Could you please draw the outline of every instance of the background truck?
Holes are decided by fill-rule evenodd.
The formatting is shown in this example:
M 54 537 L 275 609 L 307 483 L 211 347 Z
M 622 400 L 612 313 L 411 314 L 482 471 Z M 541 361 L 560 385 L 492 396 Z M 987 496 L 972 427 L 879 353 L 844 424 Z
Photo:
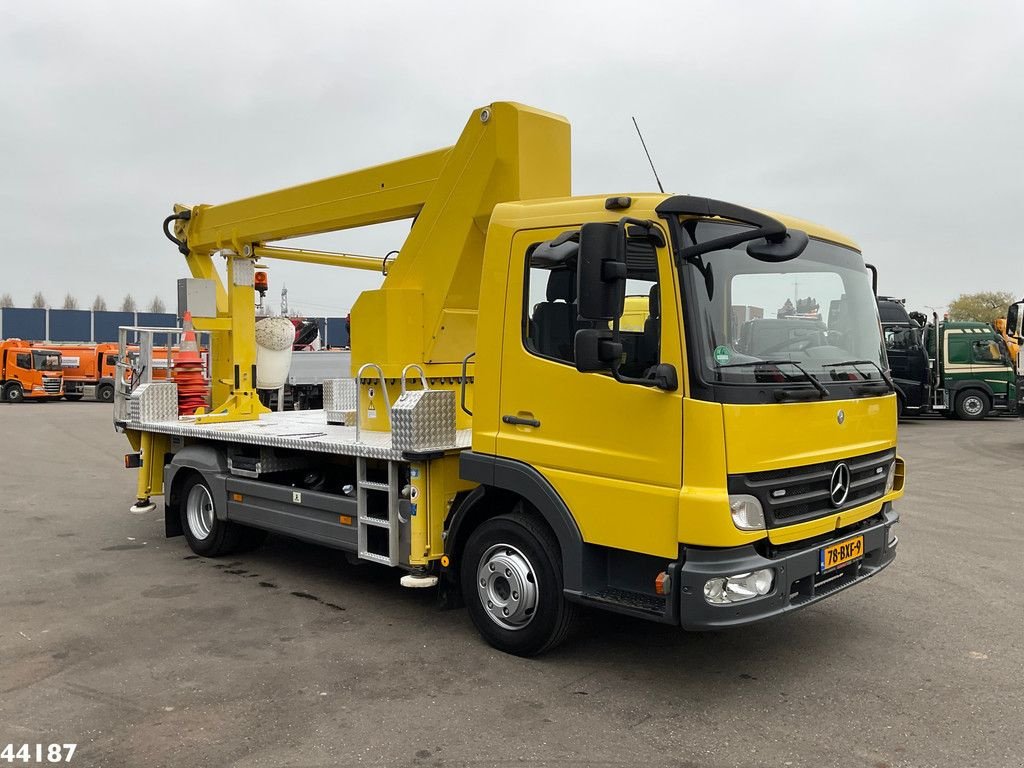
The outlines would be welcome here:
M 855 243 L 829 229 L 707 198 L 662 194 L 570 195 L 570 130 L 563 117 L 502 101 L 474 111 L 455 146 L 222 205 L 177 206 L 163 225 L 197 281 L 184 290 L 196 330 L 210 336 L 210 409 L 179 417 L 174 382 L 153 380 L 147 360 L 154 335 L 174 329 L 123 329 L 113 417 L 134 448 L 125 464 L 139 467 L 136 509 L 163 493 L 166 530 L 206 557 L 253 546 L 267 530 L 330 546 L 365 561 L 399 568 L 406 587 L 436 587 L 444 605 L 465 604 L 481 636 L 503 651 L 526 656 L 543 652 L 564 639 L 578 605 L 591 606 L 688 629 L 728 628 L 768 619 L 823 600 L 882 571 L 897 555 L 895 500 L 903 493 L 904 464 L 896 455 L 896 396 L 887 372 L 871 281 Z M 281 240 L 403 219 L 414 221 L 380 288 L 361 293 L 352 310 L 352 382 L 340 382 L 326 411 L 269 412 L 257 397 L 254 262 L 273 258 L 381 271 L 383 258 L 296 249 Z M 795 291 L 831 311 L 813 334 L 784 321 L 770 334 L 771 316 Z M 622 325 L 627 295 L 647 297 L 644 321 Z M 138 335 L 138 359 L 127 354 L 131 334 Z M 764 327 L 744 335 L 752 317 Z
M 19 339 L 0 340 L 0 394 L 6 403 L 16 403 L 27 399 L 43 401 L 60 398 L 64 393 L 60 352 L 33 348 L 32 345 Z
M 947 416 L 970 420 L 982 419 L 992 411 L 1013 414 L 1018 412 L 1017 376 L 1007 348 L 1000 335 L 993 327 L 985 323 L 940 321 L 936 315 L 925 328 L 909 316 L 903 300 L 890 297 L 878 297 L 878 304 L 891 374 L 899 390 L 900 413 L 941 413 Z
M 34 343 L 35 348 L 50 349 L 60 353 L 64 384 L 64 399 L 77 402 L 86 396 L 90 396 L 101 402 L 112 402 L 114 394 L 114 380 L 118 345 L 114 343 L 84 344 L 55 344 Z

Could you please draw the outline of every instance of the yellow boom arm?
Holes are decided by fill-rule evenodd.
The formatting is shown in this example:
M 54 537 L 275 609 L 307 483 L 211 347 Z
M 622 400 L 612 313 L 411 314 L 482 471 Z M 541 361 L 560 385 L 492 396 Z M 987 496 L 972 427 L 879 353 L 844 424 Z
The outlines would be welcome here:
M 174 224 L 193 276 L 217 280 L 218 321 L 197 321 L 197 326 L 225 335 L 213 362 L 214 402 L 231 400 L 224 417 L 253 418 L 237 400 L 255 398 L 250 374 L 255 358 L 253 334 L 253 287 L 245 282 L 255 258 L 275 258 L 356 268 L 380 268 L 381 260 L 369 257 L 301 250 L 268 244 L 290 238 L 411 218 L 416 221 L 380 289 L 362 293 L 352 309 L 353 371 L 365 362 L 379 363 L 388 378 L 397 378 L 405 364 L 420 363 L 431 377 L 456 375 L 462 359 L 474 349 L 484 238 L 493 206 L 504 201 L 569 196 L 571 187 L 570 126 L 564 118 L 511 102 L 499 102 L 474 111 L 455 146 L 221 205 L 176 206 L 187 218 Z M 227 287 L 218 280 L 212 257 L 216 251 L 228 251 Z

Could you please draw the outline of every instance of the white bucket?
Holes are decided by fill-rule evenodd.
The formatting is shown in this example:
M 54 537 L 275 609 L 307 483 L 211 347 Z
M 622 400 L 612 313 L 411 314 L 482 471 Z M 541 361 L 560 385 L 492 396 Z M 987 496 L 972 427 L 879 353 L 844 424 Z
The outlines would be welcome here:
M 284 317 L 265 317 L 256 322 L 255 329 L 257 381 L 255 386 L 260 389 L 278 389 L 286 383 L 290 367 L 295 331 L 295 327 L 289 319 Z

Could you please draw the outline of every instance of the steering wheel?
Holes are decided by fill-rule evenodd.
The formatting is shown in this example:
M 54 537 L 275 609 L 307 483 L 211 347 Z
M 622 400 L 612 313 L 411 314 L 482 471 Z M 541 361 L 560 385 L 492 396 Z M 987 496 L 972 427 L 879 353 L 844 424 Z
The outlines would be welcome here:
M 777 352 L 790 350 L 797 351 L 803 351 L 814 345 L 815 339 L 808 337 L 801 337 L 803 338 L 791 339 L 761 351 L 757 354 L 766 355 Z

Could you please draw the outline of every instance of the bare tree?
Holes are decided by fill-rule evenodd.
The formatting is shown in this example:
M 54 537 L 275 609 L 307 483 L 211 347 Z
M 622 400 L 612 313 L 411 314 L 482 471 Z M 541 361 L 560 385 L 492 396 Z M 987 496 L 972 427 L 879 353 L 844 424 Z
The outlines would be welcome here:
M 0 308 L 13 308 L 15 305 L 12 296 L 8 293 L 4 293 L 0 298 Z
M 107 305 L 104 298 L 99 295 L 97 295 L 92 305 L 92 311 L 107 311 Z
M 158 296 L 151 301 L 148 311 L 154 313 L 162 313 L 166 312 L 166 307 L 164 303 L 161 298 Z
M 33 298 L 32 303 L 32 308 L 46 308 L 47 304 L 44 296 L 42 292 L 36 292 Z
M 137 312 L 137 306 L 135 301 L 131 294 L 127 294 L 124 299 L 121 306 L 121 312 Z
M 74 296 L 69 293 L 68 292 L 65 296 L 63 304 L 63 309 L 68 310 L 74 310 L 78 309 L 78 304 L 77 300 Z

